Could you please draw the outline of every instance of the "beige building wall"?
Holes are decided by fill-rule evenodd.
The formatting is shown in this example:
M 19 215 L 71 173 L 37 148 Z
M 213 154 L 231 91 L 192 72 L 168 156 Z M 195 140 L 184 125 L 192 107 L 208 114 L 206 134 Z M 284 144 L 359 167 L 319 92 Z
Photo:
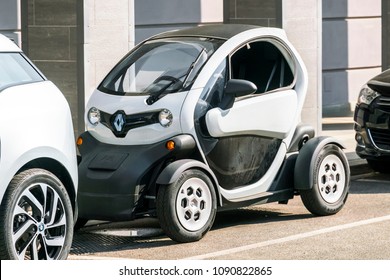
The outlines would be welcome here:
M 382 59 L 382 45 L 381 0 L 322 0 L 323 12 L 323 80 L 322 95 L 324 116 L 351 116 L 354 110 L 358 95 L 361 88 L 368 80 L 381 71 Z

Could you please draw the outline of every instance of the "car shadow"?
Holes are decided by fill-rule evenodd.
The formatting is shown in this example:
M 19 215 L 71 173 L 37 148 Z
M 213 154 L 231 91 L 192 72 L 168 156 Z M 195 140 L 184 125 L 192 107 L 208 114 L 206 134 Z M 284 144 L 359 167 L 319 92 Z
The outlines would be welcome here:
M 118 251 L 165 247 L 179 244 L 167 237 L 159 226 L 157 219 L 148 219 L 144 221 L 129 222 L 117 223 L 102 223 L 86 227 L 80 230 L 75 232 L 71 249 L 70 254 L 75 255 L 80 255 Z M 216 219 L 211 230 L 212 231 L 239 225 L 260 224 L 304 219 L 315 218 L 315 216 L 309 213 L 305 214 L 292 214 L 287 212 L 271 211 L 255 207 L 253 208 L 245 208 L 226 211 L 217 213 Z
M 353 181 L 351 185 L 350 192 L 350 194 L 390 194 L 390 174 L 374 173 L 372 173 L 372 175 L 361 178 Z

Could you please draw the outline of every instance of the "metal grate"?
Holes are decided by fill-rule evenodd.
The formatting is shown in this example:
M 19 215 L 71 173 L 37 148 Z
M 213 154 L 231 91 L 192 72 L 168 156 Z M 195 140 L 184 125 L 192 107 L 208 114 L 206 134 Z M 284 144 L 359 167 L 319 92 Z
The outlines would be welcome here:
M 376 104 L 377 104 L 380 109 L 386 112 L 390 112 L 390 98 L 388 97 L 381 96 L 378 100 Z
M 390 130 L 374 129 L 370 129 L 369 132 L 374 143 L 379 149 L 386 150 L 390 151 Z

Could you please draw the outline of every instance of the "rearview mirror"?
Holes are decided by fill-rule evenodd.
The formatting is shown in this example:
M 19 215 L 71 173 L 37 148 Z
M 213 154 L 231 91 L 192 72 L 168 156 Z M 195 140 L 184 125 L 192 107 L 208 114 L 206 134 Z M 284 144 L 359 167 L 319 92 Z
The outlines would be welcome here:
M 219 107 L 224 110 L 231 108 L 233 106 L 235 98 L 245 96 L 256 92 L 257 88 L 255 84 L 251 82 L 246 80 L 236 79 L 230 79 L 227 83 L 227 84 L 224 91 L 224 96 Z
M 240 79 L 230 79 L 227 83 L 225 90 L 225 94 L 228 95 L 232 95 L 235 97 L 240 97 L 255 93 L 257 90 L 257 88 L 255 84 L 249 81 Z

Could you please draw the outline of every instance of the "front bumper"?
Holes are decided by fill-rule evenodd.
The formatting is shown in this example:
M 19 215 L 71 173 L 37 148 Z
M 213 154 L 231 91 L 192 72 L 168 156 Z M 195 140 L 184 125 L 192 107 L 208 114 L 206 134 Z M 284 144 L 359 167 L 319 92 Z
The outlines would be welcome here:
M 355 124 L 354 128 L 356 132 L 355 140 L 357 141 L 356 152 L 361 158 L 375 159 L 380 158 L 386 158 L 390 157 L 390 107 L 382 105 L 379 99 L 369 106 L 361 105 L 356 105 L 354 117 Z
M 91 219 L 117 221 L 134 219 L 138 211 L 143 212 L 147 206 L 145 200 L 146 195 L 150 193 L 151 189 L 155 184 L 155 180 L 163 167 L 168 163 L 185 154 L 195 147 L 195 142 L 191 136 L 186 135 L 182 135 L 171 138 L 178 144 L 176 149 L 171 151 L 166 148 L 166 141 L 156 143 L 149 145 L 137 145 L 127 146 L 113 145 L 102 143 L 95 139 L 88 131 L 81 135 L 83 143 L 79 148 L 81 156 L 79 167 L 78 209 L 80 218 Z M 188 143 L 188 136 L 193 145 L 182 145 L 184 137 Z

